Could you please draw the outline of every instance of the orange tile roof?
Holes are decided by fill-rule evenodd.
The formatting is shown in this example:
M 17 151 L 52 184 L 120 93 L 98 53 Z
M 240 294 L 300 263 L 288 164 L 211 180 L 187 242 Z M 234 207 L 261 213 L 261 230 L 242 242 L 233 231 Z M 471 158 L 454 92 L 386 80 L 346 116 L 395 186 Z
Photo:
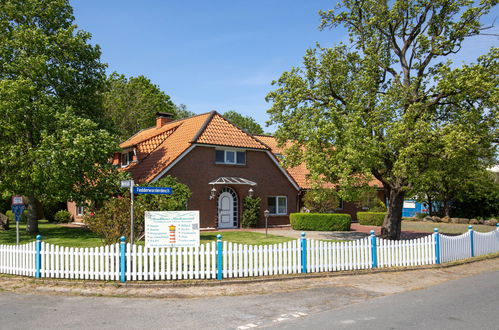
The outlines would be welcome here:
M 310 171 L 306 168 L 305 162 L 295 167 L 287 168 L 288 172 L 302 189 L 312 189 L 312 184 L 308 178 Z M 283 154 L 287 146 L 279 146 L 277 139 L 271 136 L 265 135 L 256 135 L 254 136 L 271 148 L 271 151 L 275 154 Z M 374 179 L 369 182 L 369 186 L 375 186 L 382 187 L 381 181 Z M 335 186 L 330 183 L 326 183 L 323 187 L 330 188 Z
M 218 114 L 217 112 L 210 122 L 196 141 L 198 143 L 215 145 L 219 145 L 258 149 L 270 149 L 260 141 L 239 128 Z
M 130 172 L 137 183 L 150 182 L 170 165 L 191 146 L 196 143 L 203 144 L 248 148 L 270 150 L 267 146 L 257 139 L 232 124 L 217 113 L 215 111 L 168 123 L 159 128 L 154 127 L 142 130 L 120 145 L 124 149 L 134 147 L 136 148 L 138 162 L 133 163 L 123 170 Z

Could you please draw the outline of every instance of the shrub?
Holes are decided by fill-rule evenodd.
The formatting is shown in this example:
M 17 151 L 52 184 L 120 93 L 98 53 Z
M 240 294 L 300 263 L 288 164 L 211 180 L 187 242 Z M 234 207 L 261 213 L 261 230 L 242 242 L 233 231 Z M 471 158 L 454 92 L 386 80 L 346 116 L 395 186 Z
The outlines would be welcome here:
M 361 225 L 380 226 L 382 226 L 386 213 L 382 212 L 358 212 L 357 215 L 358 220 Z
M 351 219 L 350 215 L 346 214 L 332 214 L 310 213 L 292 213 L 290 216 L 291 227 L 295 230 L 329 231 L 350 231 Z
M 72 218 L 71 213 L 66 210 L 60 210 L 56 212 L 54 216 L 54 221 L 58 223 L 67 223 L 71 222 Z
M 130 237 L 130 199 L 126 197 L 114 197 L 103 203 L 105 204 L 97 211 L 98 212 L 86 214 L 84 220 L 90 230 L 100 236 L 105 244 L 109 244 L 116 243 L 121 236 Z M 140 203 L 134 203 L 134 232 L 138 235 L 144 231 L 144 210 Z
M 257 197 L 255 198 L 249 197 L 245 197 L 243 201 L 242 225 L 244 228 L 255 227 L 257 226 L 260 212 L 260 207 L 261 199 Z
M 417 212 L 415 215 L 416 218 L 419 219 L 424 219 L 427 215 L 428 217 L 428 213 L 423 213 Z

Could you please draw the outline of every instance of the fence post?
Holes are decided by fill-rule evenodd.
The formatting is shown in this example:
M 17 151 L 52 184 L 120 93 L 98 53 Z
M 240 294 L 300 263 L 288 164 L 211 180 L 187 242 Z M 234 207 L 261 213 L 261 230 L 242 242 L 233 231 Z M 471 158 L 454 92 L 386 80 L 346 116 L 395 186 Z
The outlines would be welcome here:
M 217 236 L 217 253 L 218 251 L 217 260 L 217 280 L 222 280 L 223 276 L 223 257 L 222 259 L 223 253 L 222 236 L 223 235 L 219 234 Z
M 435 248 L 435 262 L 436 264 L 440 264 L 440 243 L 439 230 L 438 228 L 434 228 L 434 232 Z
M 302 267 L 301 272 L 303 273 L 307 273 L 307 242 L 305 237 L 307 233 L 303 232 L 301 234 L 301 265 Z
M 474 235 L 473 226 L 469 224 L 468 229 L 470 233 L 470 239 L 471 253 L 471 257 L 473 257 L 475 256 L 474 249 Z
M 375 231 L 373 230 L 370 231 L 371 243 L 372 262 L 372 268 L 377 268 L 377 257 L 376 240 Z
M 42 237 L 41 235 L 37 235 L 36 237 L 35 250 L 35 277 L 37 278 L 41 278 L 41 241 Z
M 122 283 L 126 282 L 126 276 L 125 278 L 126 272 L 126 252 L 125 254 L 126 249 L 126 245 L 125 240 L 127 239 L 123 236 L 119 239 L 121 240 L 120 245 L 120 280 Z

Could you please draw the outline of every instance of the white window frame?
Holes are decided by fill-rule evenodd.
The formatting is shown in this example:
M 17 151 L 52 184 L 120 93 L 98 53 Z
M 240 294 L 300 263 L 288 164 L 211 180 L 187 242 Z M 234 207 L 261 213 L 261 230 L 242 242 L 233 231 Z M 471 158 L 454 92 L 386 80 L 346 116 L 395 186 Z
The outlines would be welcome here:
M 84 211 L 85 207 L 82 205 L 78 205 L 77 203 L 76 208 L 76 216 L 80 216 L 78 217 L 84 216 Z M 81 213 L 80 211 L 81 209 Z
M 223 151 L 224 153 L 224 161 L 222 162 L 216 161 L 215 160 L 216 164 L 220 164 L 237 165 L 242 166 L 246 165 L 246 150 L 228 149 L 223 149 L 217 148 L 215 152 L 219 151 Z M 240 152 L 244 153 L 245 157 L 244 158 L 244 163 L 237 163 L 237 153 Z M 227 152 L 233 152 L 234 154 L 234 162 L 229 162 L 227 156 Z
M 269 213 L 269 215 L 276 216 L 287 215 L 288 213 L 288 200 L 287 196 L 283 195 L 278 195 L 274 196 L 268 196 L 267 199 L 267 203 L 270 198 L 274 198 L 276 203 L 275 202 L 276 208 L 276 213 Z M 279 198 L 284 198 L 285 200 L 285 213 L 279 213 Z
M 135 154 L 134 150 L 128 150 L 130 151 L 123 152 L 121 153 L 120 158 L 120 166 L 123 168 L 128 167 L 133 161 L 133 155 L 131 160 L 130 158 L 130 153 L 131 153 Z M 123 162 L 124 157 L 126 157 L 126 163 Z

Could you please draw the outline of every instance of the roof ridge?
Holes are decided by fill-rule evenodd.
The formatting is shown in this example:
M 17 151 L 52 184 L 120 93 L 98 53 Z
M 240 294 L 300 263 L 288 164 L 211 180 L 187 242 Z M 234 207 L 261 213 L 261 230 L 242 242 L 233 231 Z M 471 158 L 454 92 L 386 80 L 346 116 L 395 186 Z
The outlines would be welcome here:
M 218 114 L 217 111 L 213 110 L 212 111 L 208 113 L 210 114 L 205 121 L 194 137 L 191 139 L 190 144 L 195 143 L 206 129 L 209 124 L 215 115 L 216 114 Z
M 241 128 L 228 119 L 223 116 L 224 115 L 218 114 L 215 110 L 215 113 L 219 115 L 222 119 L 234 126 L 248 136 L 257 142 L 261 144 L 270 150 L 272 149 L 267 145 L 258 139 L 252 134 L 249 133 L 245 130 Z

